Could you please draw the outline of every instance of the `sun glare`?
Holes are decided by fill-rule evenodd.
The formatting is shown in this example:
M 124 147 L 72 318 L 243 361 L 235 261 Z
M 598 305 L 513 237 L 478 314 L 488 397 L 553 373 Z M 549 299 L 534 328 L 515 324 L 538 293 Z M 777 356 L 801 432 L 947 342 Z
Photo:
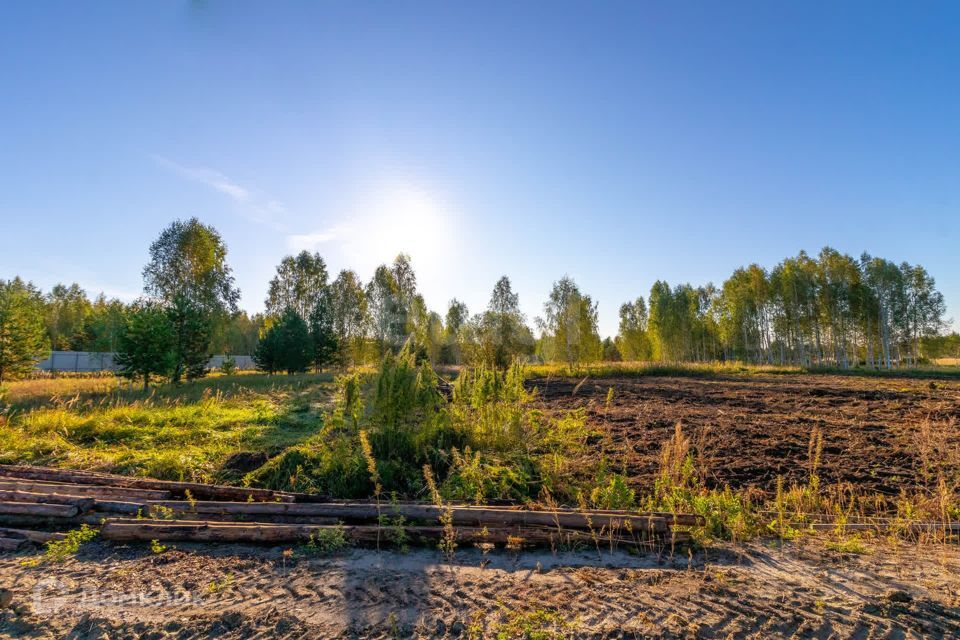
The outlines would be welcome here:
M 431 265 L 440 266 L 452 253 L 456 239 L 451 211 L 440 196 L 430 190 L 408 182 L 393 182 L 377 187 L 369 203 L 365 205 L 354 221 L 352 253 L 356 253 L 359 261 L 375 265 L 390 260 L 401 252 L 410 254 L 415 264 L 422 268 Z

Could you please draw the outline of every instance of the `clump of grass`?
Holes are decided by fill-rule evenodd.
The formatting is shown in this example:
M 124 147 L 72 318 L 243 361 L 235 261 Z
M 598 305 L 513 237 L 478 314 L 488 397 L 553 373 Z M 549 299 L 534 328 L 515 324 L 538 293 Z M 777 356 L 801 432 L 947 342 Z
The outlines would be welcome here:
M 229 589 L 234 584 L 234 577 L 232 573 L 228 573 L 223 579 L 210 581 L 205 589 L 206 593 L 212 595 L 221 593 Z
M 825 542 L 825 549 L 838 553 L 845 554 L 855 554 L 860 555 L 868 553 L 869 549 L 864 543 L 860 536 L 855 535 L 847 537 L 843 537 L 838 540 Z
M 309 535 L 309 539 L 302 548 L 305 553 L 309 555 L 320 556 L 329 556 L 346 549 L 349 545 L 343 525 L 318 529 Z
M 557 609 L 542 607 L 534 607 L 510 610 L 501 606 L 500 619 L 490 624 L 485 636 L 483 632 L 483 617 L 477 616 L 471 620 L 471 637 L 490 637 L 500 640 L 557 640 L 574 636 L 581 624 L 579 618 L 570 619 Z

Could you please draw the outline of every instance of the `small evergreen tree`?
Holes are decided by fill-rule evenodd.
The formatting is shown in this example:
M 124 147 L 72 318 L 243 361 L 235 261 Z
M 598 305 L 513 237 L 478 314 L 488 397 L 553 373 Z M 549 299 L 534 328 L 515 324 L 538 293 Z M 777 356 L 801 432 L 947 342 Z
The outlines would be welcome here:
M 209 316 L 201 307 L 184 296 L 177 296 L 166 311 L 175 335 L 173 351 L 173 360 L 172 381 L 177 384 L 184 376 L 189 380 L 203 377 L 207 372 L 206 367 L 210 358 L 211 326 Z
M 255 349 L 252 357 L 258 369 L 272 375 L 283 368 L 280 362 L 279 345 L 279 335 L 275 324 L 264 331 Z
M 270 327 L 261 340 L 254 355 L 254 359 L 259 369 L 271 373 L 282 370 L 290 374 L 305 372 L 313 360 L 311 337 L 307 325 L 295 310 L 287 307 L 277 323 Z
M 325 291 L 319 297 L 310 317 L 310 323 L 309 327 L 311 342 L 313 363 L 317 372 L 322 371 L 324 367 L 338 363 L 339 345 L 334 328 L 334 315 L 329 293 Z
M 120 335 L 118 343 L 118 350 L 115 361 L 120 368 L 121 375 L 131 379 L 142 378 L 145 391 L 149 386 L 151 376 L 165 377 L 171 374 L 175 365 L 175 345 L 176 341 L 174 329 L 166 310 L 156 303 L 141 303 L 136 305 L 128 316 L 126 325 Z
M 17 278 L 9 282 L 0 281 L 0 385 L 6 380 L 29 373 L 38 361 L 44 357 L 49 351 L 42 310 L 42 301 L 36 289 Z

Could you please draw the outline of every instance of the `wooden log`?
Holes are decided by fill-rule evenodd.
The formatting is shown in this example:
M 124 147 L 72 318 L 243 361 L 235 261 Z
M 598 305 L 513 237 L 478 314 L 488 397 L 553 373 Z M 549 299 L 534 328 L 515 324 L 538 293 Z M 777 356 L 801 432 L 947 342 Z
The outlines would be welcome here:
M 290 516 L 278 515 L 265 517 L 250 517 L 243 514 L 209 514 L 177 513 L 173 522 L 189 521 L 210 521 L 227 523 L 246 524 L 257 522 L 264 522 L 272 524 L 336 525 L 341 523 L 341 519 L 332 517 L 306 516 Z
M 134 502 L 110 500 L 98 500 L 94 500 L 93 511 L 98 512 L 112 514 L 122 514 L 129 515 L 146 514 L 149 509 L 147 501 Z
M 4 514 L 0 513 L 0 527 L 28 529 L 49 529 L 63 531 L 78 527 L 83 523 L 100 525 L 102 517 L 86 520 L 87 516 L 80 515 L 72 518 L 53 517 L 30 515 Z
M 104 523 L 101 532 L 102 539 L 116 541 L 160 541 L 289 543 L 308 540 L 313 534 L 339 529 L 346 539 L 358 542 L 380 542 L 386 545 L 389 529 L 367 525 L 337 527 L 285 524 L 250 524 L 211 522 L 122 521 L 111 519 Z M 531 529 L 519 529 L 476 527 L 456 527 L 455 532 L 457 541 L 463 543 L 529 543 L 538 544 L 574 541 L 590 543 L 595 539 L 586 531 L 559 531 L 541 528 Z M 403 529 L 411 542 L 436 541 L 445 535 L 445 528 L 437 526 L 410 526 Z M 618 541 L 634 544 L 635 540 L 626 539 Z
M 37 493 L 62 493 L 94 498 L 128 500 L 166 500 L 171 498 L 171 492 L 163 490 L 151 490 L 128 487 L 115 487 L 84 484 L 34 481 L 30 480 L 20 480 L 0 479 L 0 490 L 13 490 Z
M 0 537 L 0 550 L 7 551 L 17 551 L 27 544 L 29 541 L 24 538 L 10 538 Z
M 81 512 L 91 509 L 94 505 L 95 501 L 93 498 L 55 493 L 37 493 L 20 491 L 0 490 L 0 501 L 29 503 L 40 504 L 59 504 L 75 506 Z
M 56 504 L 38 504 L 18 502 L 0 501 L 0 515 L 20 515 L 40 517 L 69 518 L 75 517 L 79 512 L 77 507 L 72 505 Z
M 0 528 L 0 537 L 11 538 L 22 538 L 37 543 L 44 543 L 63 539 L 66 534 L 11 528 Z
M 425 504 L 384 505 L 380 507 L 366 503 L 262 503 L 151 501 L 149 505 L 157 505 L 171 509 L 176 513 L 219 514 L 245 514 L 253 519 L 275 515 L 294 516 L 331 517 L 351 521 L 363 521 L 376 520 L 380 516 L 402 516 L 410 520 L 437 521 L 446 508 Z M 494 508 L 450 507 L 453 523 L 458 526 L 487 526 L 494 525 L 517 526 L 540 526 L 570 529 L 606 529 L 661 533 L 667 531 L 667 524 L 663 518 L 652 516 L 613 516 L 588 512 L 558 511 L 530 511 Z
M 183 496 L 188 490 L 196 498 L 206 500 L 241 500 L 294 502 L 295 496 L 269 490 L 187 482 L 166 481 L 95 472 L 48 468 L 25 465 L 0 465 L 0 477 L 28 479 L 42 481 L 65 482 L 105 486 L 135 488 L 167 491 Z

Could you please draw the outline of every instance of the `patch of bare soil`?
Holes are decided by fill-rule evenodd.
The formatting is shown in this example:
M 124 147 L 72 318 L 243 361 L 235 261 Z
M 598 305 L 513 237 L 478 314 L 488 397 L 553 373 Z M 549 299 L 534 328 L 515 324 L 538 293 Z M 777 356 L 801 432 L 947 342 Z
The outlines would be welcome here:
M 716 549 L 691 555 L 630 555 L 622 551 L 596 550 L 560 553 L 458 551 L 451 563 L 434 551 L 352 551 L 326 560 L 284 556 L 280 548 L 184 545 L 157 555 L 145 548 L 93 544 L 65 563 L 28 568 L 21 566 L 22 556 L 0 556 L 0 585 L 12 591 L 12 607 L 0 612 L 0 638 L 166 638 L 491 637 L 500 632 L 548 628 L 568 637 L 715 638 L 935 638 L 960 637 L 960 552 L 954 547 L 886 547 L 861 556 L 835 555 L 811 540 L 782 547 L 754 545 Z
M 823 433 L 823 456 L 819 474 L 825 483 L 850 482 L 862 490 L 897 495 L 901 488 L 928 483 L 936 476 L 930 470 L 936 465 L 949 465 L 951 474 L 960 473 L 960 382 L 816 375 L 751 376 L 713 379 L 641 377 L 588 380 L 557 379 L 536 381 L 542 407 L 549 412 L 585 407 L 590 426 L 602 435 L 594 444 L 596 453 L 602 452 L 614 470 L 624 470 L 638 484 L 650 484 L 657 470 L 661 447 L 679 422 L 697 447 L 712 485 L 772 489 L 780 475 L 787 484 L 806 481 L 808 470 L 808 445 L 814 428 Z M 610 389 L 614 390 L 610 403 L 605 402 Z

